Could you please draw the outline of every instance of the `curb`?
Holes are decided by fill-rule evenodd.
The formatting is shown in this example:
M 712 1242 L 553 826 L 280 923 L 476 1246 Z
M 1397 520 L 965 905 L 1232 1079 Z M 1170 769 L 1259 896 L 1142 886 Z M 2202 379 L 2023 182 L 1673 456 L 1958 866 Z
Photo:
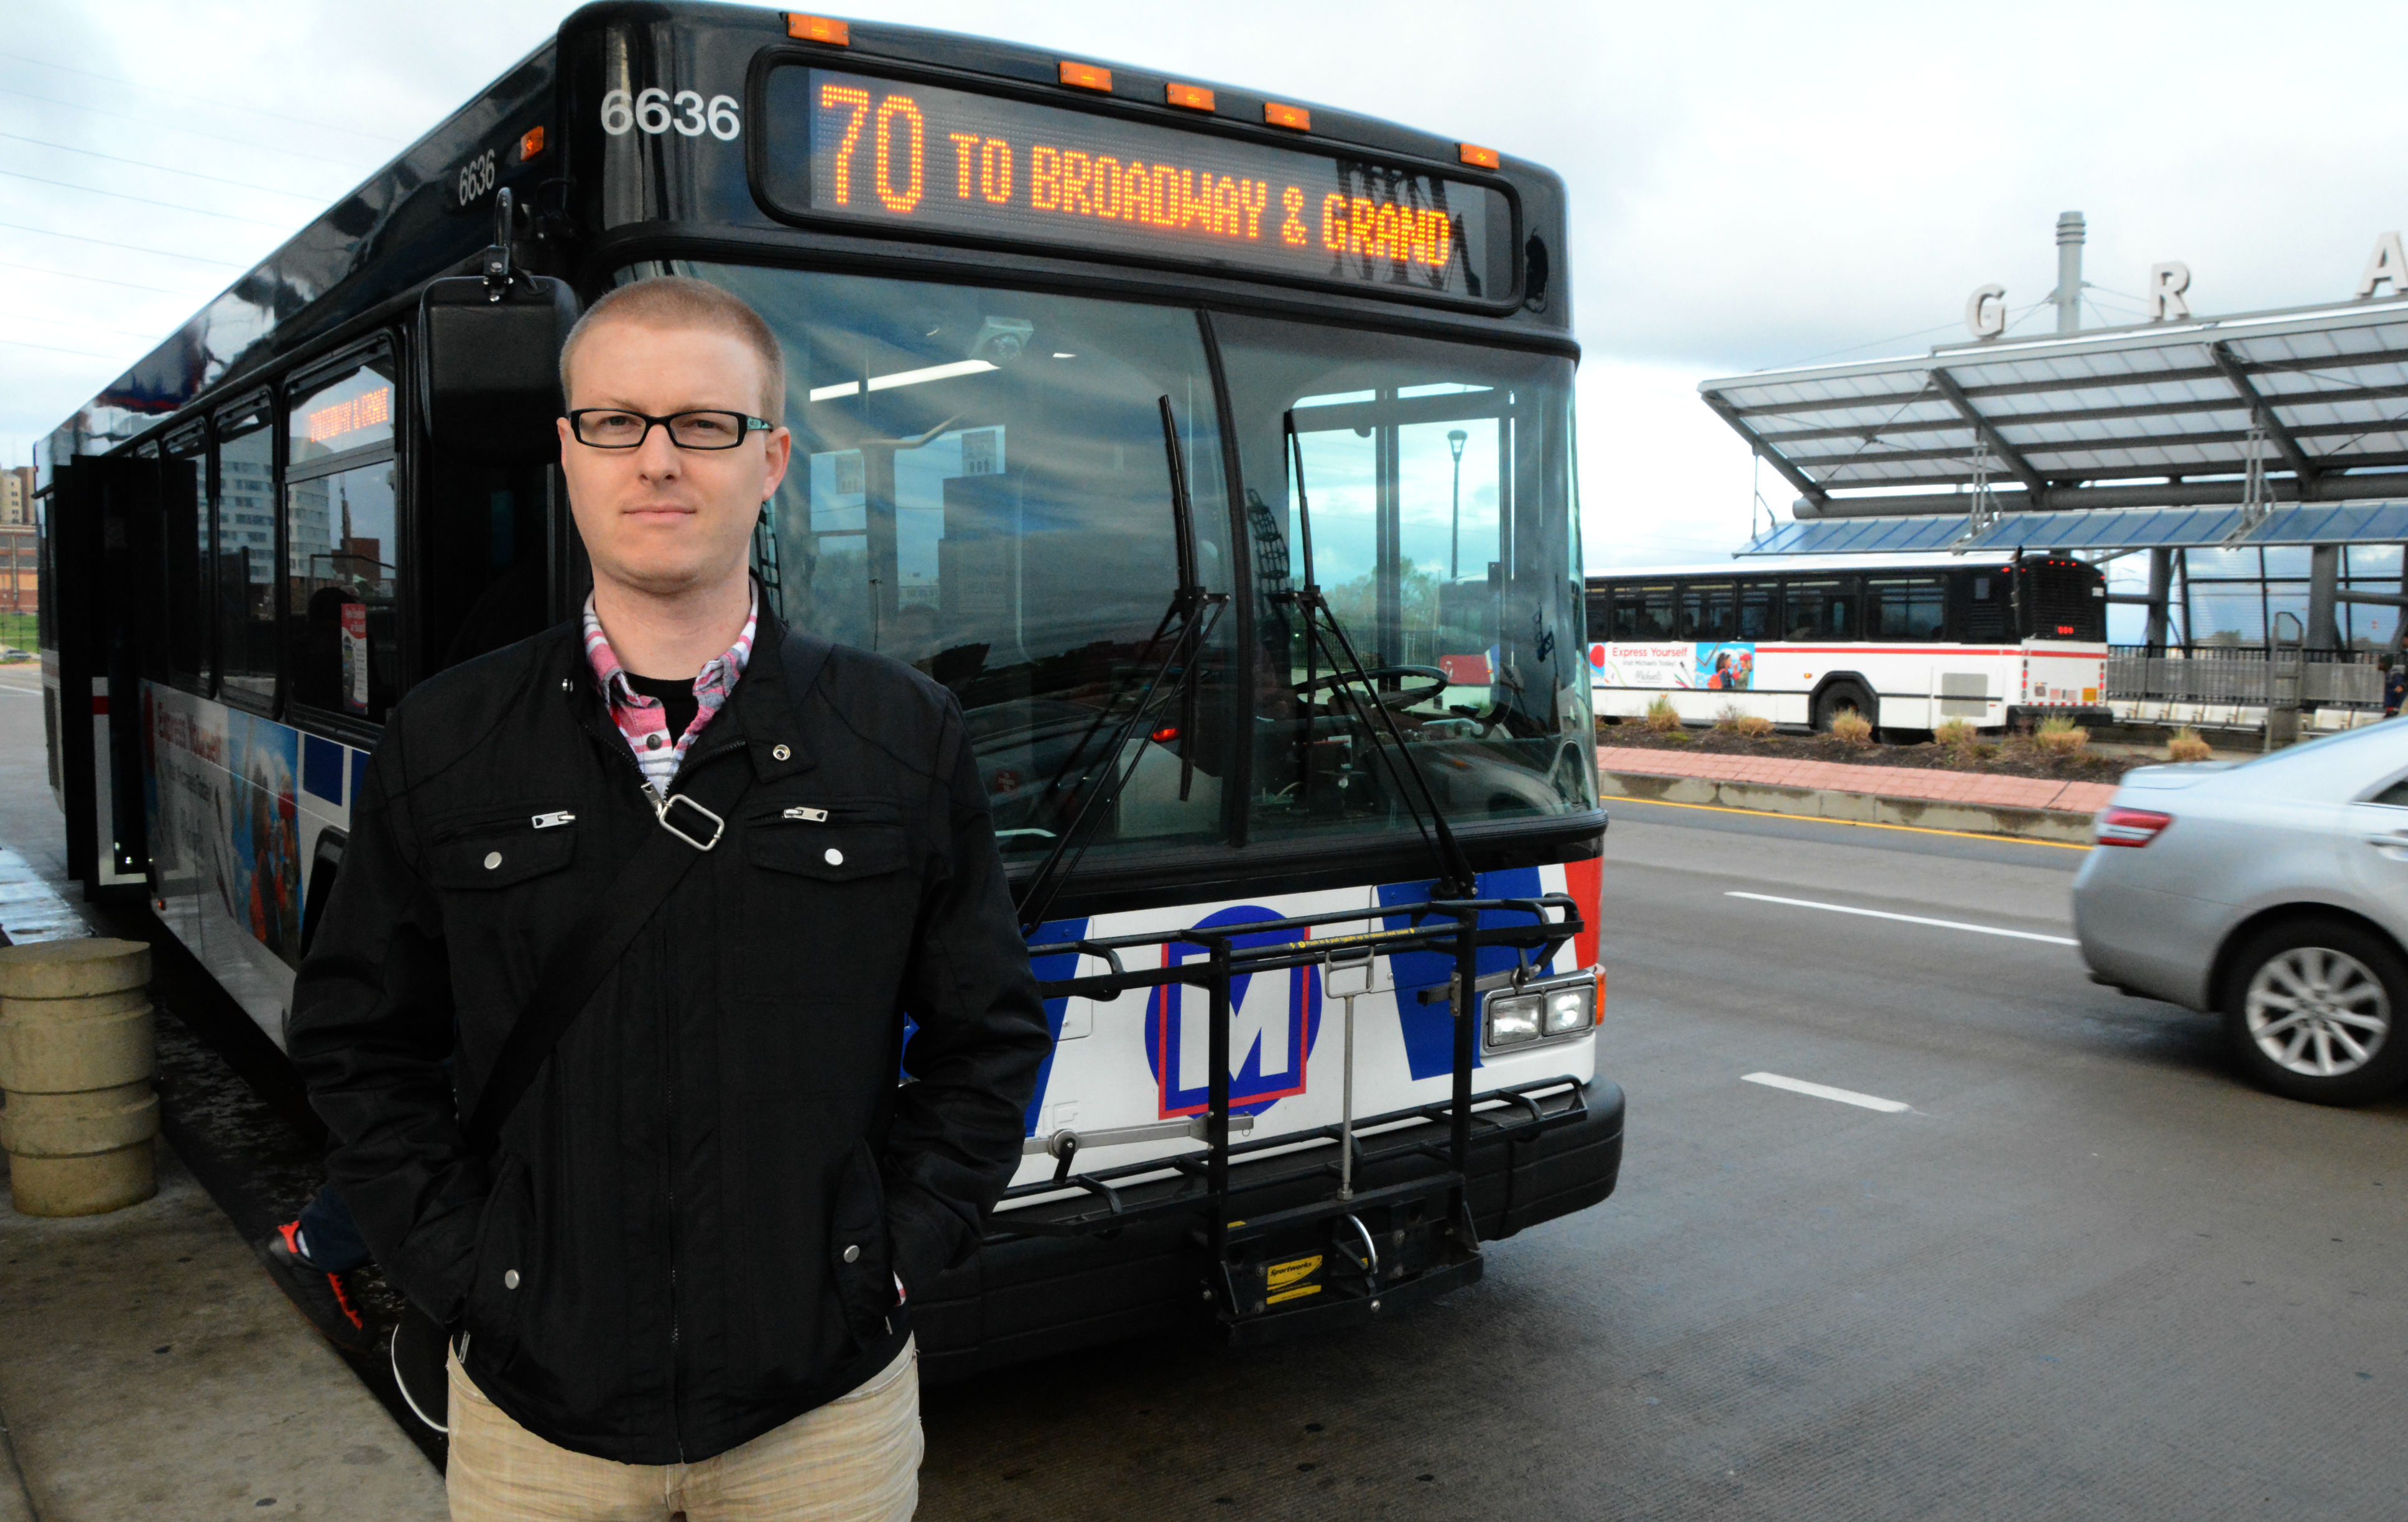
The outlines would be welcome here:
M 2092 814 L 2082 812 L 2011 807 L 1701 777 L 1599 770 L 1601 794 L 1675 804 L 1711 804 L 1753 811 L 1866 823 L 1890 824 L 2086 846 L 2092 843 Z

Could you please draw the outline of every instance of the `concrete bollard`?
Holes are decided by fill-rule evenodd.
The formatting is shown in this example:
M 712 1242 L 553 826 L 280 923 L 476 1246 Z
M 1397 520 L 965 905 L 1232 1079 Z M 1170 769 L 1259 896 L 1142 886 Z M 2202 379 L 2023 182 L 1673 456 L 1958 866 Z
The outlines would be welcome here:
M 47 1216 L 92 1215 L 119 1209 L 152 1197 L 157 1188 L 153 1143 L 160 1122 L 155 1089 L 155 1025 L 147 989 L 150 968 L 150 947 L 128 940 L 77 938 L 0 948 L 0 1089 L 6 1089 L 6 1109 L 0 1111 L 0 1145 L 9 1156 L 12 1201 L 22 1214 Z

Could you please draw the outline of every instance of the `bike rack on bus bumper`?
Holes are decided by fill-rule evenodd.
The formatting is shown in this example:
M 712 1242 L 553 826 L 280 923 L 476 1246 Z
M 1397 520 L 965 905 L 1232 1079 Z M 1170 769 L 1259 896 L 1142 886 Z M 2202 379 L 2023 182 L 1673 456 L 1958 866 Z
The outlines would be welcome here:
M 1203 1151 L 1082 1171 L 1079 1136 L 1069 1131 L 1044 1145 L 1058 1162 L 1052 1179 L 1009 1188 L 989 1224 L 990 1242 L 1032 1237 L 1110 1237 L 1140 1223 L 1187 1216 L 1199 1222 L 1190 1236 L 1213 1266 L 1205 1291 L 1226 1335 L 1254 1342 L 1314 1326 L 1366 1319 L 1384 1305 L 1420 1300 L 1481 1277 L 1482 1254 L 1467 1192 L 1473 1149 L 1528 1141 L 1586 1117 L 1583 1085 L 1567 1074 L 1472 1093 L 1481 1010 L 1480 948 L 1503 946 L 1517 951 L 1517 985 L 1585 928 L 1570 896 L 1552 894 L 1527 898 L 1428 901 L 1238 924 L 1045 944 L 1047 956 L 1070 952 L 1103 962 L 1109 971 L 1040 983 L 1043 996 L 1113 1000 L 1127 992 L 1181 984 L 1204 989 L 1210 1000 L 1207 1110 L 1199 1118 Z M 1447 997 L 1454 1011 L 1450 1099 L 1361 1117 L 1347 1115 L 1339 1124 L 1233 1142 L 1229 1063 L 1235 979 L 1243 976 L 1422 950 L 1452 955 L 1455 968 Z M 1173 965 L 1172 946 L 1202 947 L 1205 958 Z M 1265 945 L 1258 938 L 1280 932 L 1302 932 L 1301 939 Z M 1482 924 L 1482 917 L 1527 916 L 1528 923 Z M 1129 967 L 1125 960 L 1151 949 L 1154 967 Z M 1313 932 L 1369 921 L 1363 931 L 1316 935 Z M 1248 1199 L 1271 1207 L 1245 1212 Z

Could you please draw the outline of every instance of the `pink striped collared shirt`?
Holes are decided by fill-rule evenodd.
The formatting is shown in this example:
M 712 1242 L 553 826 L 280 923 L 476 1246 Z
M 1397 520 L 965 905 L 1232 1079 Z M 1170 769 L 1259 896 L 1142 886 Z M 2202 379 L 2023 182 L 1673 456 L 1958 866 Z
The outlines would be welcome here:
M 696 676 L 693 690 L 697 702 L 696 715 L 681 735 L 667 735 L 666 709 L 660 702 L 635 690 L 600 625 L 590 593 L 583 613 L 584 644 L 589 662 L 606 695 L 614 722 L 630 747 L 652 792 L 664 798 L 690 747 L 722 706 L 748 663 L 756 633 L 758 605 L 756 590 L 740 634 L 727 650 L 705 664 Z

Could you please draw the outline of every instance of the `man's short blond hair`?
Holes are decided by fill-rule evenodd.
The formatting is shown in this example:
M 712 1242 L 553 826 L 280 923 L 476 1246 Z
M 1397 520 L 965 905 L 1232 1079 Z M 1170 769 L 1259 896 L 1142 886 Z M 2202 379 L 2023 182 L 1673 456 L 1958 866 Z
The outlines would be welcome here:
M 717 285 L 689 277 L 664 276 L 618 286 L 598 299 L 573 326 L 562 348 L 559 364 L 563 398 L 571 396 L 570 374 L 575 353 L 590 330 L 599 323 L 624 321 L 659 328 L 693 328 L 718 332 L 738 338 L 756 354 L 763 371 L 762 417 L 774 425 L 782 425 L 785 386 L 782 351 L 775 333 L 751 306 Z

